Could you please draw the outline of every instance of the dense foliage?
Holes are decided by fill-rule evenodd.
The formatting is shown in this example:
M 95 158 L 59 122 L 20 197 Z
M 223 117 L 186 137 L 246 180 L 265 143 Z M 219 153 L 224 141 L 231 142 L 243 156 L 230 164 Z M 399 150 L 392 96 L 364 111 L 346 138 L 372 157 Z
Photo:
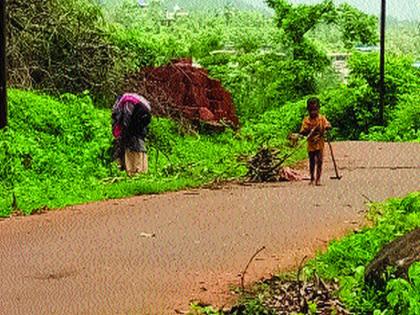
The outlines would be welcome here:
M 144 0 L 144 3 L 153 4 L 159 1 L 166 9 L 170 10 L 176 6 L 187 10 L 202 11 L 208 11 L 221 10 L 232 7 L 233 8 L 243 10 L 259 10 L 263 12 L 269 13 L 269 10 L 264 1 L 265 0 L 254 1 L 256 0 L 209 0 L 204 3 L 199 0 Z M 120 3 L 121 3 L 121 0 L 99 0 L 104 6 L 109 7 L 114 7 Z
M 335 127 L 333 131 L 338 138 L 345 139 L 366 139 L 391 141 L 400 140 L 419 140 L 419 117 L 420 111 L 419 102 L 420 70 L 412 66 L 414 60 L 410 57 L 387 55 L 385 83 L 386 89 L 385 102 L 386 106 L 384 112 L 385 126 L 380 126 L 379 115 L 379 62 L 377 54 L 364 54 L 360 53 L 354 55 L 350 60 L 349 66 L 351 70 L 347 85 L 342 85 L 340 88 L 323 92 L 322 97 L 326 113 Z
M 103 29 L 103 18 L 101 8 L 91 0 L 60 0 L 28 1 L 12 0 L 7 2 L 7 40 L 7 55 L 9 74 L 9 82 L 13 87 L 40 89 L 53 93 L 66 92 L 81 93 L 87 89 L 98 99 L 106 99 L 115 88 L 119 78 L 116 66 L 118 58 L 118 52 Z
M 8 128 L 0 134 L 0 158 L 1 162 L 0 179 L 0 214 L 4 216 L 11 212 L 13 193 L 17 199 L 14 207 L 26 212 L 46 206 L 54 207 L 62 203 L 67 204 L 69 199 L 76 197 L 75 201 L 87 199 L 92 192 L 86 188 L 91 186 L 95 179 L 106 177 L 110 163 L 110 157 L 108 151 L 110 140 L 107 114 L 103 111 L 94 109 L 89 97 L 77 99 L 69 95 L 63 95 L 59 101 L 48 97 L 39 96 L 28 92 L 16 91 L 10 91 L 9 96 L 10 118 Z

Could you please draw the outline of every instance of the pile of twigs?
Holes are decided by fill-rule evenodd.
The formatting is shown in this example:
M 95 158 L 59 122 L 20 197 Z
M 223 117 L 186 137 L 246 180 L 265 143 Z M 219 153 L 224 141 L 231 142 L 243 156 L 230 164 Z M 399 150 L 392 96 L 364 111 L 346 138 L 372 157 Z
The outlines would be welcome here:
M 278 157 L 280 151 L 272 148 L 266 148 L 264 147 L 259 150 L 255 156 L 248 160 L 248 170 L 247 177 L 249 181 L 254 182 L 272 182 L 279 181 L 279 170 L 281 169 L 282 165 L 285 160 Z
M 338 285 L 335 283 L 326 283 L 316 276 L 313 281 L 286 280 L 278 278 L 274 278 L 267 281 L 270 289 L 269 297 L 263 303 L 266 308 L 279 315 L 297 313 L 301 313 L 306 314 L 310 313 L 323 314 L 332 314 L 345 315 L 350 313 L 333 293 L 338 291 Z

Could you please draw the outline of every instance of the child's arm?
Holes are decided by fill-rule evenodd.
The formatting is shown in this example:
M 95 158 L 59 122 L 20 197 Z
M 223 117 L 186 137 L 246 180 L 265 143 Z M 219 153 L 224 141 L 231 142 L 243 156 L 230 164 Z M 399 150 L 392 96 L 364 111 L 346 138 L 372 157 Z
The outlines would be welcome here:
M 304 136 L 306 136 L 311 132 L 309 124 L 306 118 L 305 118 L 302 123 L 302 125 L 299 133 Z
M 315 127 L 311 129 L 308 128 L 306 129 L 302 132 L 300 134 L 306 137 L 306 139 L 310 138 L 319 128 L 317 127 Z

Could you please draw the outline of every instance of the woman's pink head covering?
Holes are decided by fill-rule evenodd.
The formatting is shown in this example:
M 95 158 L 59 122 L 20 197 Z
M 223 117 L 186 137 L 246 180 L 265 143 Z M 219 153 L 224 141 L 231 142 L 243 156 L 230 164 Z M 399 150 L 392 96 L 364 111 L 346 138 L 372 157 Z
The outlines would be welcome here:
M 151 107 L 149 101 L 148 101 L 142 96 L 135 93 L 126 93 L 122 95 L 122 96 L 116 104 L 116 107 L 120 108 L 124 107 L 126 103 L 131 103 L 135 105 L 142 105 L 146 110 L 151 111 Z

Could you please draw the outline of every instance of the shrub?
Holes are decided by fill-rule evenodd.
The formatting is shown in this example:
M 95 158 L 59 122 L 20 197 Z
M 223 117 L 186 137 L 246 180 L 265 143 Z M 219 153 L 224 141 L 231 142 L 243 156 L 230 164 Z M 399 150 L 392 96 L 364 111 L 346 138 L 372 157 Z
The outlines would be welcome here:
M 401 97 L 401 99 L 391 113 L 388 125 L 385 127 L 373 127 L 369 129 L 369 133 L 361 135 L 363 140 L 386 141 L 411 141 L 413 140 L 420 141 L 420 94 L 408 94 Z
M 402 279 L 394 279 L 389 281 L 387 287 L 387 301 L 391 307 L 387 312 L 387 314 L 393 314 L 391 313 L 400 314 L 415 315 L 420 314 L 420 263 L 414 263 L 410 268 L 408 274 L 408 280 Z
M 364 54 L 356 53 L 350 60 L 350 66 L 351 70 L 348 85 L 338 89 L 325 91 L 321 97 L 325 106 L 325 110 L 333 125 L 335 134 L 342 139 L 358 139 L 363 134 L 368 134 L 370 130 L 379 130 L 371 128 L 379 125 L 379 63 L 377 54 Z M 385 83 L 386 87 L 386 93 L 384 114 L 385 126 L 389 125 L 398 118 L 399 123 L 407 124 L 400 131 L 405 132 L 411 123 L 414 123 L 416 112 L 415 108 L 417 100 L 416 93 L 420 84 L 419 70 L 414 68 L 410 57 L 398 57 L 390 54 L 387 58 Z M 397 122 L 392 125 L 393 130 L 398 129 Z M 416 136 L 409 132 L 408 139 Z M 405 114 L 410 122 L 404 120 Z
M 86 187 L 97 179 L 107 176 L 111 167 L 111 161 L 108 153 L 111 145 L 111 139 L 109 135 L 109 118 L 107 112 L 95 109 L 89 97 L 80 98 L 70 95 L 63 95 L 59 101 L 46 96 L 42 96 L 27 92 L 13 90 L 9 92 L 10 105 L 10 118 L 9 125 L 6 130 L 0 133 L 0 159 L 1 163 L 0 174 L 2 189 L 0 193 L 6 200 L 0 206 L 0 214 L 7 214 L 10 210 L 10 194 L 15 193 L 17 200 L 17 207 L 26 212 L 49 205 L 55 205 L 61 197 L 65 205 L 68 196 L 74 194 L 88 194 Z
M 116 69 L 118 58 L 118 51 L 110 42 L 108 34 L 103 31 L 102 26 L 104 22 L 101 10 L 96 1 L 90 0 L 30 0 L 26 1 L 18 0 L 11 0 L 6 2 L 8 11 L 7 24 L 8 28 L 7 54 L 10 84 L 15 87 L 30 88 L 47 91 L 57 94 L 61 92 L 81 93 L 86 90 L 91 91 L 95 98 L 103 100 L 112 96 L 112 92 L 119 81 L 120 75 Z

